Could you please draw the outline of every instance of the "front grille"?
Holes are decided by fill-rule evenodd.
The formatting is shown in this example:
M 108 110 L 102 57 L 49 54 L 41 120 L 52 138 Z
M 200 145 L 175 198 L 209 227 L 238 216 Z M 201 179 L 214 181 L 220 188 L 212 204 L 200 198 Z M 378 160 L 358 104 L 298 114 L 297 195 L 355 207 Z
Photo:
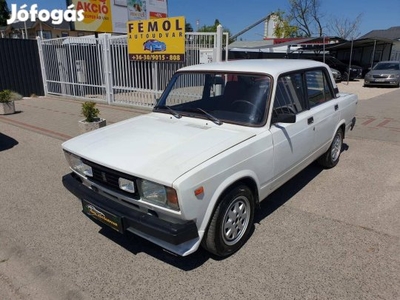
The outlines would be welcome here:
M 383 74 L 379 75 L 373 75 L 373 78 L 387 78 L 390 76 L 388 75 Z
M 139 195 L 137 191 L 137 187 L 136 182 L 137 178 L 133 176 L 105 167 L 83 159 L 83 162 L 91 167 L 93 172 L 93 177 L 90 179 L 99 185 L 130 198 L 139 199 Z M 118 181 L 120 177 L 131 180 L 135 183 L 135 193 L 129 193 L 120 189 Z

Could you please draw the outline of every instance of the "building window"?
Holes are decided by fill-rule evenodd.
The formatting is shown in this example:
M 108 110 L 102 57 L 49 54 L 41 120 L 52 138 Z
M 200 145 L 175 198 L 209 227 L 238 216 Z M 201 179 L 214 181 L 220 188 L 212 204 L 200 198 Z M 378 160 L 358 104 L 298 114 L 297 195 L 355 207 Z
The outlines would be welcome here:
M 68 37 L 69 35 L 69 33 L 64 31 L 62 32 L 61 33 L 61 37 Z
M 37 31 L 36 30 L 37 36 L 43 37 L 43 39 L 51 39 L 52 37 L 51 31 L 45 30 L 39 31 L 41 30 Z

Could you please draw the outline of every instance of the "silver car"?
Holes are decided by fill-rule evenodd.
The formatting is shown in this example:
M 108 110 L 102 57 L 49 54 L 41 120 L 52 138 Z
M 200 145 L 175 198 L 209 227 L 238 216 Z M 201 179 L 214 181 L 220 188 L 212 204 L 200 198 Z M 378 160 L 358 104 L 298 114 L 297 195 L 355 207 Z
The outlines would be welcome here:
M 374 85 L 385 86 L 391 86 L 400 87 L 400 61 L 381 61 L 374 66 L 364 77 L 364 86 L 370 86 Z

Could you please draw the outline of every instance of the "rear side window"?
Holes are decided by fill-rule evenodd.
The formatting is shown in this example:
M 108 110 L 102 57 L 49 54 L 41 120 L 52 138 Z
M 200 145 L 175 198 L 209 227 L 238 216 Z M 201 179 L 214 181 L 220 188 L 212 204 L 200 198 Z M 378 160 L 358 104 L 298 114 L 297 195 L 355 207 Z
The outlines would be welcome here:
M 307 94 L 309 106 L 310 108 L 328 101 L 334 98 L 333 94 L 330 87 L 328 78 L 326 73 L 321 70 L 312 70 L 314 71 L 309 71 L 305 73 L 306 82 L 307 88 Z

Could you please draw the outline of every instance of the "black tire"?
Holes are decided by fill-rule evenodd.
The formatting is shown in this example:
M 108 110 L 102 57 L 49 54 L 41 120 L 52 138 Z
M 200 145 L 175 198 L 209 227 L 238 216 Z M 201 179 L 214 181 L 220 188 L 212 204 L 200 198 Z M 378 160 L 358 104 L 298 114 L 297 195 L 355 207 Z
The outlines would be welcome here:
M 238 251 L 249 238 L 253 224 L 254 216 L 254 196 L 250 189 L 244 185 L 238 185 L 228 192 L 217 205 L 207 230 L 202 241 L 202 246 L 208 251 L 220 257 L 226 257 Z
M 328 150 L 320 157 L 319 156 L 318 162 L 319 164 L 326 168 L 332 168 L 336 166 L 338 164 L 340 156 L 342 150 L 343 140 L 343 131 L 342 129 L 338 129 Z

